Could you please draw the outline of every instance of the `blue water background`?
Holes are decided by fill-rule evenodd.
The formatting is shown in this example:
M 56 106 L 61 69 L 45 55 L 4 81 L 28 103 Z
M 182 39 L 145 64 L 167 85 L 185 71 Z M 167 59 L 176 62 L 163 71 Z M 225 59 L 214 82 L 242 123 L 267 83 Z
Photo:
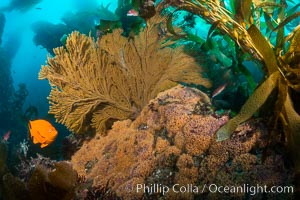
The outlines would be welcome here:
M 11 70 L 15 88 L 17 88 L 18 83 L 25 83 L 29 92 L 26 102 L 24 106 L 25 108 L 30 105 L 34 105 L 38 108 L 40 117 L 47 115 L 48 109 L 48 102 L 46 98 L 49 94 L 50 88 L 47 80 L 38 80 L 38 73 L 42 65 L 46 64 L 46 58 L 49 53 L 42 47 L 35 45 L 33 41 L 34 33 L 31 28 L 31 25 L 36 22 L 44 20 L 55 24 L 58 23 L 62 23 L 61 18 L 63 14 L 69 11 L 74 12 L 78 11 L 78 10 L 87 8 L 88 6 L 98 2 L 106 5 L 111 2 L 110 9 L 115 10 L 117 1 L 111 1 L 107 0 L 103 1 L 89 0 L 81 1 L 83 0 L 43 0 L 42 2 L 34 6 L 30 10 L 23 12 L 17 11 L 5 12 L 6 21 L 3 36 L 3 44 L 12 37 L 13 37 L 20 42 L 18 49 L 15 56 L 12 60 L 12 66 Z M 0 7 L 5 5 L 10 1 L 6 0 L 0 0 Z

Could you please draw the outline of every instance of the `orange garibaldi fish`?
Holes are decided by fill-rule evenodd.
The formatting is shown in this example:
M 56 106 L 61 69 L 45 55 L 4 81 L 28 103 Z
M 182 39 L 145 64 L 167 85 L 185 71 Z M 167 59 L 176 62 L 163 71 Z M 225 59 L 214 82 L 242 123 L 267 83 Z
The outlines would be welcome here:
M 38 120 L 29 121 L 28 125 L 30 133 L 30 137 L 32 138 L 34 144 L 40 143 L 42 145 L 39 147 L 43 148 L 47 146 L 52 143 L 55 139 L 57 135 L 58 132 L 57 131 L 52 125 L 52 124 L 45 120 L 40 119 Z

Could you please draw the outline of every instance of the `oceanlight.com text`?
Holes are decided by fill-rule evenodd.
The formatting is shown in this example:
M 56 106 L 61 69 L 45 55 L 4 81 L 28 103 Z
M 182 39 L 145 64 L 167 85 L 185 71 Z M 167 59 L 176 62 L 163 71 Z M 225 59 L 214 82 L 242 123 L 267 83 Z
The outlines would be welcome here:
M 294 187 L 292 186 L 272 186 L 268 187 L 267 185 L 258 185 L 260 184 L 254 185 L 244 184 L 240 186 L 222 186 L 214 184 L 210 184 L 207 188 L 210 193 L 247 193 L 253 196 L 260 193 L 275 193 L 273 194 L 280 193 L 286 193 L 286 194 L 295 192 L 294 191 Z

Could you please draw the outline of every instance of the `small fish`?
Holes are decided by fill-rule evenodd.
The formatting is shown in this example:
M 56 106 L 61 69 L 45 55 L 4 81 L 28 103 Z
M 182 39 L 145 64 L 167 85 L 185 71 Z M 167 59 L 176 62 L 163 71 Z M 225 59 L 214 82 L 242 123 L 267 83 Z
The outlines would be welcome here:
M 138 11 L 135 10 L 135 9 L 131 9 L 127 12 L 127 16 L 135 16 L 135 17 L 139 15 Z
M 11 131 L 9 130 L 4 134 L 3 139 L 4 140 L 2 141 L 7 142 L 10 137 Z
M 213 98 L 220 94 L 223 90 L 224 91 L 225 88 L 227 87 L 228 83 L 226 83 L 222 85 L 217 88 L 213 91 L 211 99 L 212 98 Z
M 60 39 L 61 44 L 65 45 L 67 40 L 68 35 L 66 34 L 64 34 Z
M 34 144 L 40 143 L 42 145 L 39 147 L 43 148 L 47 146 L 52 143 L 55 139 L 57 135 L 57 130 L 53 127 L 51 123 L 45 120 L 41 119 L 37 120 L 29 121 L 28 125 L 30 133 L 30 137 L 32 138 Z

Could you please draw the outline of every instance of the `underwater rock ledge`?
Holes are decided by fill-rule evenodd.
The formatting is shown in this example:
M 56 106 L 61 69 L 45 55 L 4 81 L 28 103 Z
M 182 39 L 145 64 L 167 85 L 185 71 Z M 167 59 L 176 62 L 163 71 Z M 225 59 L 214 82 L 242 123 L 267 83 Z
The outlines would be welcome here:
M 214 184 L 223 186 L 262 185 L 272 186 L 277 185 L 292 185 L 294 176 L 291 168 L 285 165 L 285 154 L 269 148 L 266 158 L 262 161 L 262 153 L 267 145 L 268 133 L 266 127 L 256 119 L 239 126 L 230 140 L 216 142 L 216 132 L 222 125 L 228 121 L 228 116 L 217 116 L 211 108 L 211 103 L 209 97 L 199 90 L 181 86 L 177 86 L 161 93 L 144 108 L 141 113 L 134 121 L 128 120 L 115 122 L 112 129 L 108 132 L 107 136 L 98 136 L 91 140 L 84 143 L 80 150 L 75 153 L 71 160 L 74 168 L 80 176 L 84 176 L 88 180 L 92 181 L 95 188 L 110 188 L 116 195 L 125 199 L 151 199 L 155 198 L 166 199 L 192 199 L 196 197 L 220 198 L 249 197 L 249 193 L 230 194 L 218 193 L 209 193 L 206 189 L 203 194 L 194 192 L 176 193 L 171 190 L 163 196 L 161 192 L 145 193 L 141 190 L 137 193 L 137 184 L 143 184 L 150 186 L 158 185 L 171 187 L 175 184 L 186 187 L 190 185 L 201 187 L 205 184 Z M 254 196 L 256 199 L 280 197 L 286 199 L 290 198 L 292 194 L 267 194 L 261 193 Z

